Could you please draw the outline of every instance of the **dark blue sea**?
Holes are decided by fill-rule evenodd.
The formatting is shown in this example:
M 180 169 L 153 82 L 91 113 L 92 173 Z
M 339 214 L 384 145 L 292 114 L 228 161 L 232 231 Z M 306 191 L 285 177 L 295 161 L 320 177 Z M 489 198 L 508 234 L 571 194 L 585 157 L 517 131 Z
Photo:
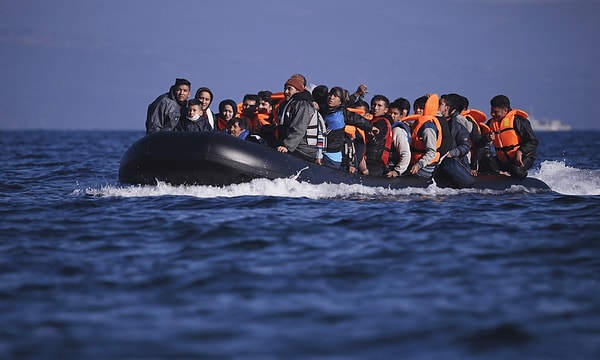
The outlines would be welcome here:
M 547 183 L 553 191 L 541 192 L 516 186 L 506 191 L 456 190 L 436 188 L 395 190 L 339 185 L 310 185 L 290 179 L 275 181 L 262 180 L 223 188 L 192 186 L 131 186 L 118 183 L 120 157 L 144 132 L 135 131 L 0 131 L 0 359 L 600 359 L 600 131 L 541 132 L 538 159 L 529 175 Z

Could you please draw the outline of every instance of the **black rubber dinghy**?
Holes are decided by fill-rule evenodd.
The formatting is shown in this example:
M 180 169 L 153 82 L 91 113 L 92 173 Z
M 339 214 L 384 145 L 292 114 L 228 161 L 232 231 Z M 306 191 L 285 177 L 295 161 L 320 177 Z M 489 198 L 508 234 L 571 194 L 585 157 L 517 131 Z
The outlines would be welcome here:
M 308 162 L 290 155 L 280 153 L 269 147 L 218 132 L 160 132 L 145 136 L 133 144 L 122 157 L 119 172 L 119 182 L 127 184 L 155 185 L 159 181 L 175 185 L 202 185 L 223 186 L 247 182 L 259 178 L 271 179 L 284 178 L 294 178 L 299 181 L 317 184 L 323 183 L 346 184 L 361 184 L 366 186 L 396 189 L 411 187 L 426 187 L 432 184 L 432 180 L 410 176 L 391 178 L 353 175 Z M 545 183 L 535 178 L 518 179 L 513 177 L 498 175 L 479 175 L 472 188 L 499 190 L 507 189 L 514 185 L 520 185 L 527 188 L 550 189 Z M 435 179 L 438 187 L 452 187 L 443 179 Z

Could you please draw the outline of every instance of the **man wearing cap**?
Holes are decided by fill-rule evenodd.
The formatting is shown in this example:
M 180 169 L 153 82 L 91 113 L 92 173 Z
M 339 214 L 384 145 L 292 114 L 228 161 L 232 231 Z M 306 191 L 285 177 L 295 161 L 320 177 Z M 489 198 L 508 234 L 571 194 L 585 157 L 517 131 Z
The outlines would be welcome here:
M 185 79 L 177 78 L 174 85 L 172 85 L 169 92 L 162 95 L 152 102 L 148 107 L 146 123 L 146 134 L 162 131 L 171 131 L 176 127 L 183 114 L 187 113 L 186 105 L 190 92 L 191 83 Z
M 317 144 L 320 143 L 322 147 L 323 139 L 324 122 L 312 104 L 312 95 L 305 88 L 304 77 L 298 74 L 291 76 L 286 82 L 284 86 L 284 92 L 285 102 L 279 107 L 278 114 L 279 123 L 277 129 L 279 135 L 276 150 L 283 153 L 289 153 L 297 157 L 313 162 L 317 161 Z

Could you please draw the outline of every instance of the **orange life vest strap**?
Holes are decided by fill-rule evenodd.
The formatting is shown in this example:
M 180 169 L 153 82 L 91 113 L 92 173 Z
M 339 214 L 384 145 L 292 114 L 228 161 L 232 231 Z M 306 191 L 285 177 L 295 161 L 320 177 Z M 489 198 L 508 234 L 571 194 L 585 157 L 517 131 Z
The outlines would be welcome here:
M 422 115 L 414 114 L 410 115 L 409 115 L 402 118 L 401 121 L 405 122 L 418 120 Z

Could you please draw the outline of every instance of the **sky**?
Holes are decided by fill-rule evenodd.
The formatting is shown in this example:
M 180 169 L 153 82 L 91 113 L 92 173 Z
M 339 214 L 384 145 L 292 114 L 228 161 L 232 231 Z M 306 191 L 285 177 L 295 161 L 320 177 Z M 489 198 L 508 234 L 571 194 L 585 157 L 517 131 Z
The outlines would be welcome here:
M 240 103 L 244 95 L 262 90 L 281 91 L 290 74 L 301 73 L 314 85 L 341 86 L 353 92 L 360 83 L 368 84 L 367 100 L 379 93 L 392 100 L 402 97 L 412 100 L 426 93 L 458 93 L 468 97 L 471 106 L 489 114 L 489 99 L 498 94 L 507 94 L 513 107 L 522 109 L 538 120 L 559 120 L 575 129 L 600 129 L 600 118 L 589 115 L 597 112 L 594 105 L 600 98 L 600 0 L 474 0 L 364 1 L 346 0 L 258 1 L 236 0 L 203 1 L 197 0 L 92 0 L 18 1 L 2 0 L 0 6 L 0 129 L 144 130 L 147 105 L 167 91 L 177 78 L 186 78 L 192 82 L 192 94 L 200 86 L 208 86 L 215 93 L 211 109 L 217 113 L 219 101 L 230 98 Z

